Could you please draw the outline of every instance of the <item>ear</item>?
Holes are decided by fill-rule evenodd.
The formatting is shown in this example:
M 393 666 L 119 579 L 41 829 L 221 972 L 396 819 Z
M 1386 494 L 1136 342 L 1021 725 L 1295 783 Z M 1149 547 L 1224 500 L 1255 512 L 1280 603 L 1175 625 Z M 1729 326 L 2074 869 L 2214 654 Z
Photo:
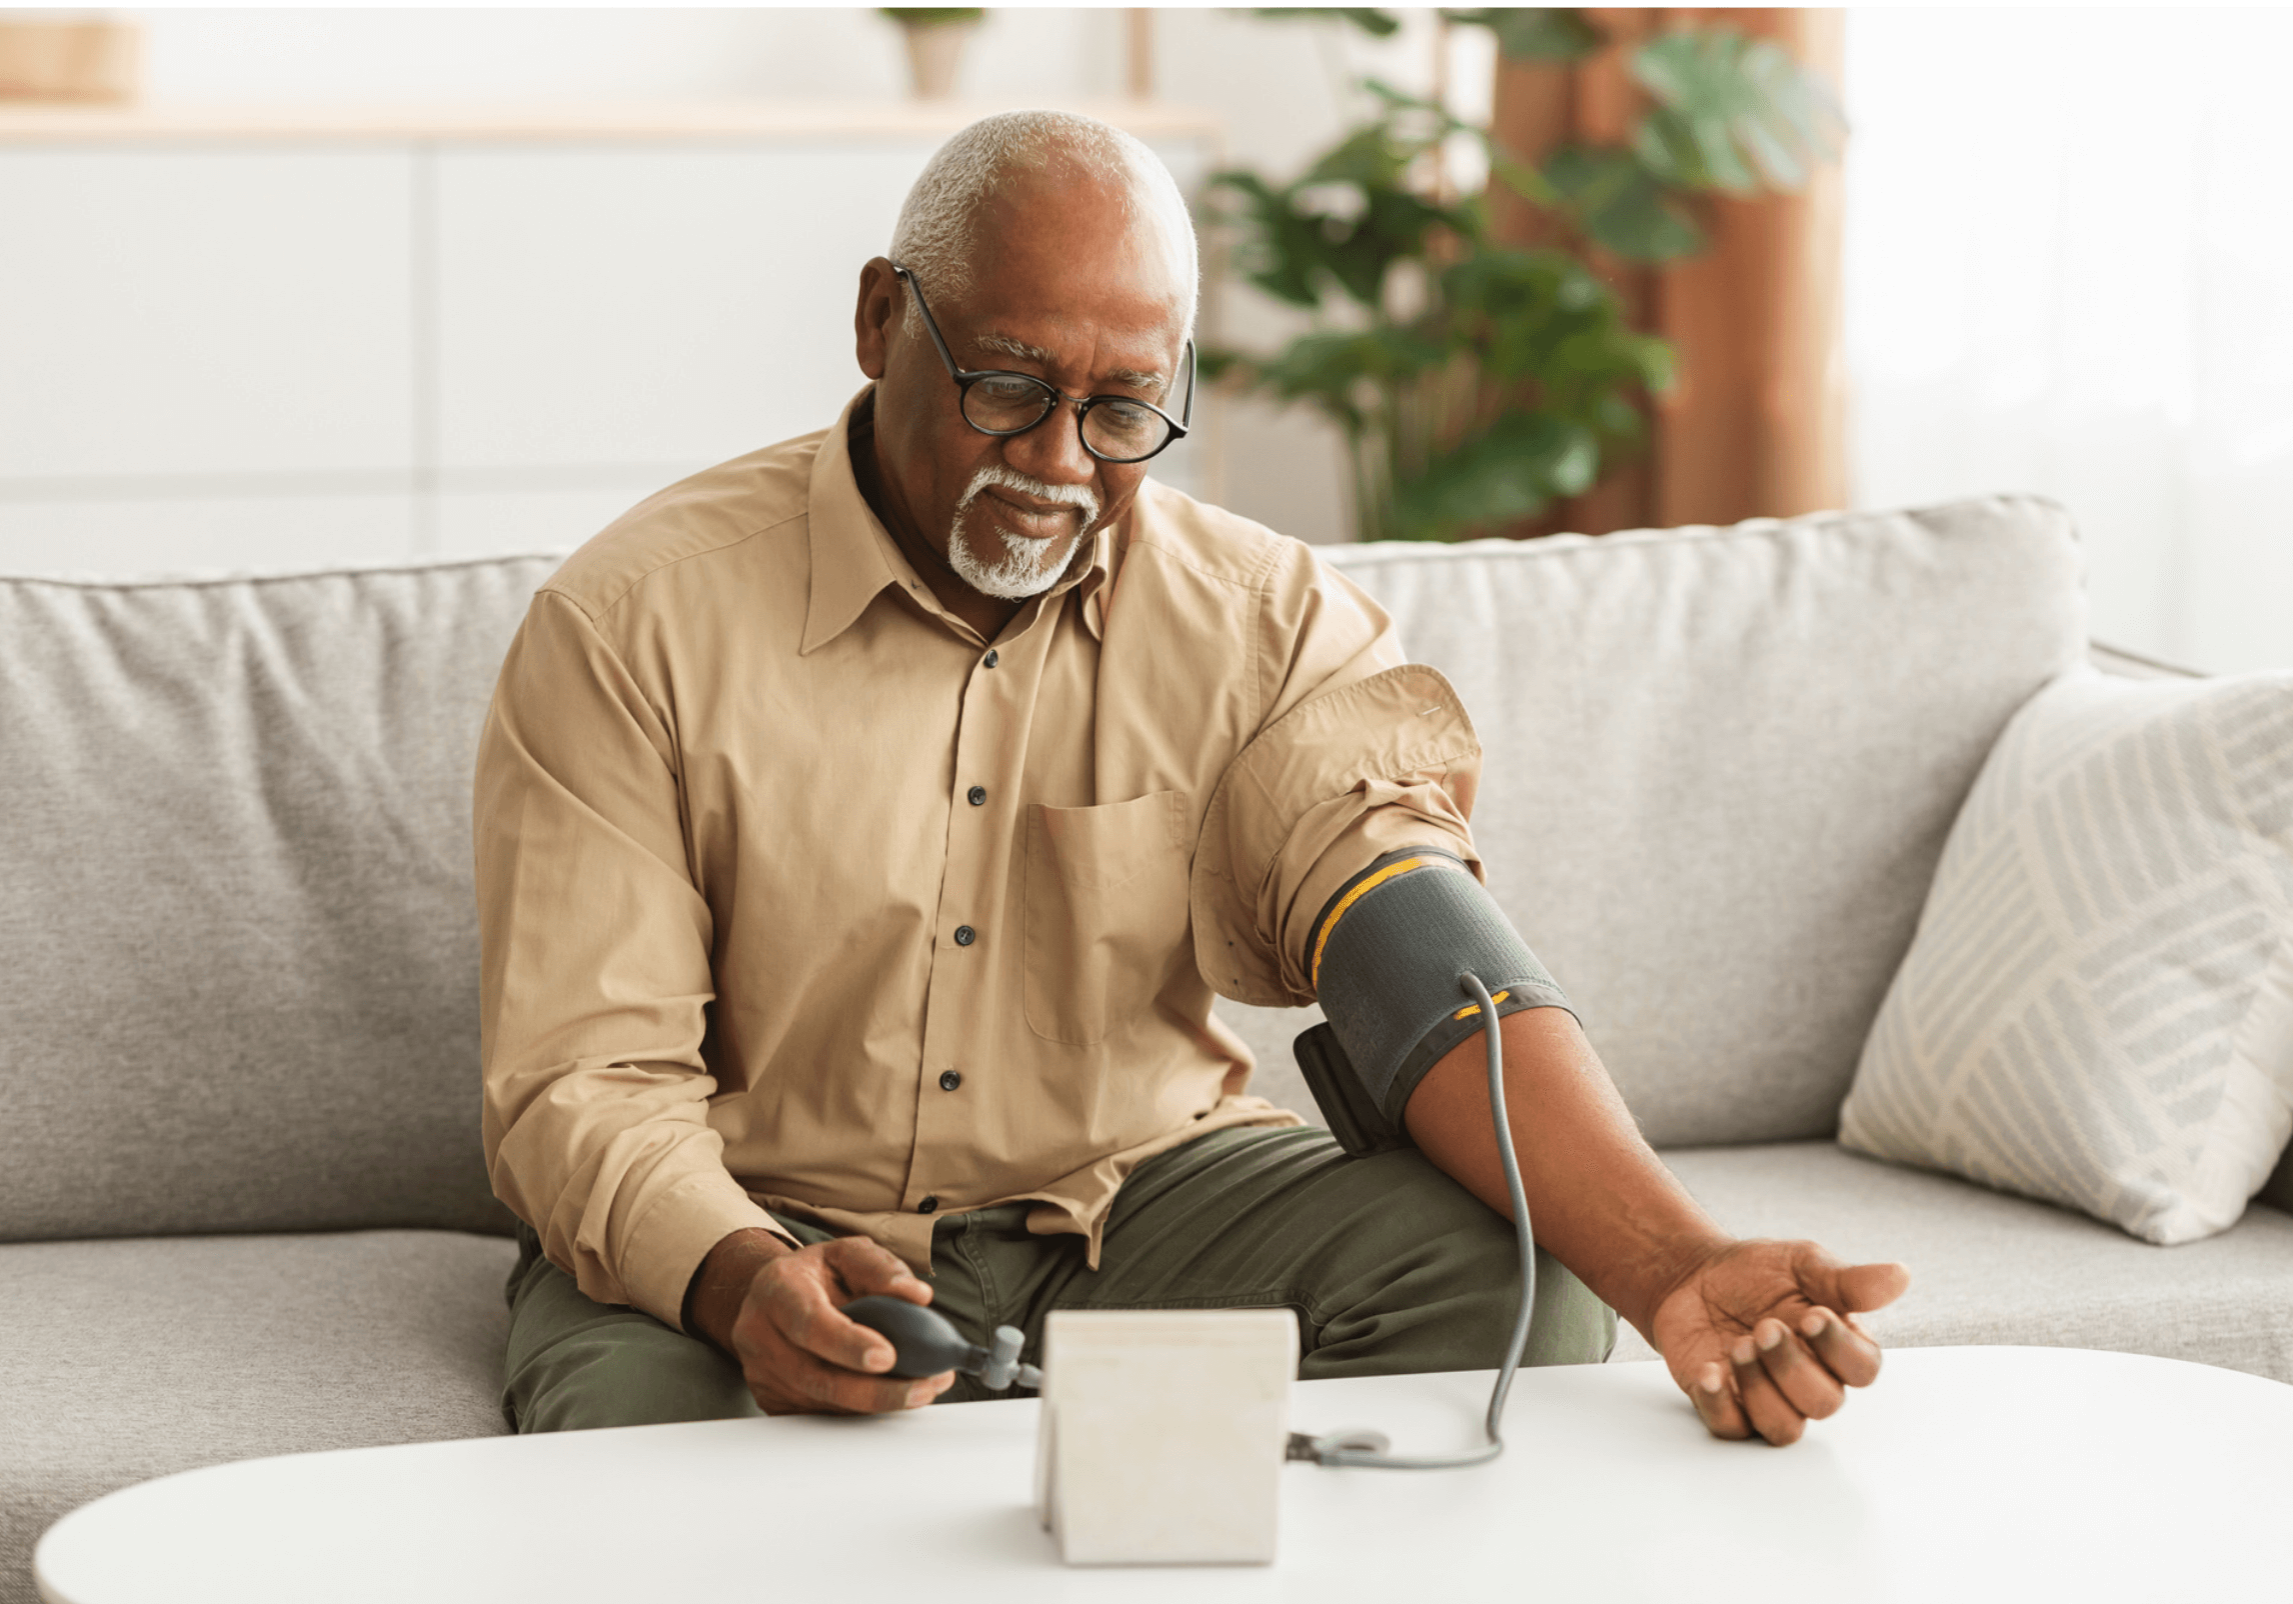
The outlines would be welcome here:
M 888 365 L 888 348 L 895 322 L 904 312 L 904 291 L 887 258 L 877 257 L 866 263 L 861 271 L 855 316 L 856 360 L 865 376 L 880 381 Z

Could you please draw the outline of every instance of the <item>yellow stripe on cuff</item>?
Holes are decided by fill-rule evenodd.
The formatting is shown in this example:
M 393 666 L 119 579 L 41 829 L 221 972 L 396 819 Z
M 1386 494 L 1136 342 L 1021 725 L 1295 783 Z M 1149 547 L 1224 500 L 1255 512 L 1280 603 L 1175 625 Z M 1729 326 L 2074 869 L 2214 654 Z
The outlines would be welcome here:
M 1480 1013 L 1479 1003 L 1471 1003 L 1456 1011 L 1452 1016 L 1452 1020 L 1461 1020 Z M 1495 992 L 1490 999 L 1493 1004 L 1502 1002 L 1508 998 L 1510 994 L 1509 989 Z
M 1338 924 L 1355 903 L 1370 891 L 1391 879 L 1420 868 L 1455 868 L 1455 864 L 1444 857 L 1410 857 L 1389 865 L 1356 885 L 1342 898 L 1324 923 L 1317 939 L 1310 968 L 1310 982 L 1318 993 L 1319 971 L 1329 938 Z

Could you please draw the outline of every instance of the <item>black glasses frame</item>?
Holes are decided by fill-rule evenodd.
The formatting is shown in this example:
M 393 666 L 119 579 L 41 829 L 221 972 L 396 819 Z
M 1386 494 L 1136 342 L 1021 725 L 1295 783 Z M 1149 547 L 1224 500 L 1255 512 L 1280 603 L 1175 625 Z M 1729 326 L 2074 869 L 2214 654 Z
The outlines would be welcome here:
M 1104 395 L 1072 397 L 1035 375 L 1006 370 L 967 370 L 959 368 L 912 272 L 896 263 L 891 263 L 892 272 L 913 294 L 929 335 L 959 391 L 959 415 L 976 432 L 995 438 L 1011 438 L 1036 428 L 1055 413 L 1062 401 L 1075 409 L 1078 438 L 1086 452 L 1098 460 L 1125 466 L 1149 460 L 1188 435 L 1196 377 L 1195 345 L 1191 338 L 1186 342 L 1187 386 L 1181 417 L 1175 419 L 1154 404 L 1132 396 Z M 1151 451 L 1135 457 L 1114 456 L 1094 448 L 1083 431 L 1083 421 L 1093 407 L 1116 403 L 1147 408 L 1163 420 L 1173 432 Z M 970 418 L 965 405 L 972 386 L 989 378 L 1018 380 L 1036 387 L 1049 398 L 1037 419 L 1016 429 L 1000 430 L 985 428 Z

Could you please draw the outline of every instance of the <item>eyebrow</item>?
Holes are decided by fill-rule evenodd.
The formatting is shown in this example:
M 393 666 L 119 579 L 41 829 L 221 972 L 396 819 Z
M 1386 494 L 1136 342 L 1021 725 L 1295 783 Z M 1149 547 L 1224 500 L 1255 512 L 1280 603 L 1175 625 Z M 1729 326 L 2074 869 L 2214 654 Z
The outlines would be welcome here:
M 1011 336 L 991 332 L 978 335 L 973 343 L 982 349 L 1048 365 L 1056 361 L 1051 352 Z
M 1004 334 L 990 332 L 976 336 L 972 343 L 980 349 L 1049 366 L 1053 366 L 1056 360 L 1051 353 L 1030 343 Z M 1106 374 L 1107 380 L 1144 390 L 1160 391 L 1167 387 L 1167 379 L 1158 371 L 1115 369 Z

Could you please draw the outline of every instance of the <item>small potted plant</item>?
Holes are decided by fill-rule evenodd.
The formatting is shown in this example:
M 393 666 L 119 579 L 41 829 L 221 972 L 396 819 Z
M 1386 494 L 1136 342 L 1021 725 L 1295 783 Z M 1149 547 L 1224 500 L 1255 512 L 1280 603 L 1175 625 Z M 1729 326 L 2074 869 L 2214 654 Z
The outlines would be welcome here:
M 909 59 L 915 97 L 923 99 L 943 99 L 952 96 L 964 45 L 984 14 L 983 7 L 958 7 L 950 8 L 881 8 L 881 13 L 901 27 Z

